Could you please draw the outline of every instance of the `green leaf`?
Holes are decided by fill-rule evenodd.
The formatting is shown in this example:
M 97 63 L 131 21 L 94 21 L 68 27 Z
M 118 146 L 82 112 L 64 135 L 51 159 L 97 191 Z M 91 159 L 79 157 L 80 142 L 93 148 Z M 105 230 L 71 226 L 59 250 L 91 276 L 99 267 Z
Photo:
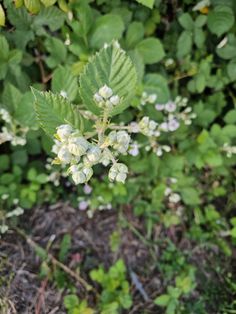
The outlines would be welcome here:
M 41 2 L 41 4 L 42 2 L 44 6 L 47 7 L 52 6 L 54 4 L 56 4 L 54 3 L 58 0 L 40 0 Z
M 235 17 L 234 19 L 234 14 L 231 8 L 227 6 L 219 5 L 220 6 L 216 6 L 212 11 L 211 10 L 208 16 L 207 23 L 208 27 L 212 33 L 218 35 L 216 36 L 220 36 L 230 30 L 234 23 Z
M 232 81 L 235 81 L 236 79 L 236 59 L 234 59 L 230 61 L 227 66 L 227 73 L 229 77 Z
M 223 59 L 227 59 L 226 60 L 235 58 L 236 56 L 236 48 L 235 50 L 236 44 L 236 39 L 234 35 L 233 34 L 229 34 L 227 37 L 227 44 L 222 47 L 217 47 L 216 51 L 217 55 Z
M 5 13 L 1 4 L 0 5 L 0 26 L 4 26 L 5 24 Z
M 93 57 L 87 65 L 80 77 L 80 87 L 79 89 L 82 100 L 89 110 L 98 115 L 101 110 L 97 105 L 93 98 L 94 94 L 105 84 L 111 88 L 115 94 L 119 96 L 122 102 L 119 104 L 112 110 L 111 115 L 117 114 L 123 111 L 129 104 L 129 102 L 135 91 L 135 87 L 137 80 L 137 76 L 135 68 L 130 59 L 122 49 L 120 49 L 115 43 L 103 49 Z
M 69 101 L 60 96 L 54 94 L 50 92 L 41 92 L 33 88 L 32 87 L 32 91 L 35 97 L 35 108 L 37 117 L 41 126 L 44 130 L 49 136 L 54 136 L 56 128 L 60 125 L 67 123 L 71 125 L 73 128 L 81 130 L 83 127 L 82 117 L 76 107 L 68 102 Z
M 67 52 L 66 48 L 63 42 L 60 40 L 56 38 L 50 37 L 52 38 L 48 38 L 45 42 L 45 46 L 47 50 L 50 54 L 50 56 L 46 58 L 46 64 L 49 66 L 47 67 L 53 68 L 62 63 L 66 60 Z
M 0 60 L 6 60 L 8 58 L 9 52 L 9 47 L 8 43 L 6 39 L 3 35 L 0 35 Z
M 178 20 L 180 24 L 184 29 L 189 30 L 191 31 L 194 27 L 194 23 L 192 18 L 190 14 L 189 13 L 185 13 L 181 15 L 178 19 Z
M 55 31 L 62 27 L 63 24 L 66 17 L 65 13 L 64 13 L 56 7 L 54 6 L 53 6 L 46 8 L 46 7 L 41 9 L 38 15 L 35 17 L 34 24 L 36 27 L 43 26 L 47 26 L 49 27 L 51 31 Z
M 40 1 L 38 0 L 24 0 L 25 7 L 29 10 L 30 13 L 35 14 L 39 12 L 40 10 Z
M 64 304 L 65 308 L 69 310 L 72 309 L 72 310 L 79 305 L 79 300 L 77 296 L 75 295 L 68 295 L 64 297 Z
M 28 93 L 24 94 L 20 100 L 20 102 L 16 109 L 14 117 L 18 121 L 23 125 L 21 126 L 27 126 L 35 129 L 36 128 L 38 127 L 36 116 L 34 108 L 34 98 L 31 92 L 26 92 Z
M 133 22 L 129 25 L 126 36 L 126 43 L 129 49 L 134 47 L 144 36 L 144 27 L 142 23 L 140 22 L 135 22 L 137 21 Z
M 170 296 L 168 294 L 164 294 L 160 296 L 155 299 L 154 302 L 155 304 L 161 306 L 166 307 L 168 304 L 170 300 Z
M 166 78 L 159 74 L 155 74 L 152 73 L 148 74 L 144 77 L 144 85 L 145 91 L 149 92 L 150 94 L 153 93 L 157 94 L 158 96 L 157 102 L 160 103 L 166 103 L 170 98 L 170 93 L 167 80 L 166 79 Z
M 227 124 L 236 124 L 236 109 L 232 109 L 234 110 L 227 111 L 229 112 L 225 115 L 224 120 Z
M 96 48 L 100 48 L 106 43 L 110 44 L 109 43 L 114 39 L 120 39 L 125 28 L 124 23 L 122 19 L 119 15 L 113 14 L 108 14 L 106 15 L 100 16 L 95 22 L 90 39 L 90 43 L 92 47 Z
M 157 63 L 163 59 L 165 55 L 165 52 L 162 44 L 160 40 L 156 38 L 152 37 L 148 37 L 150 38 L 145 39 L 138 43 L 139 44 L 135 47 L 142 56 L 144 60 L 144 63 L 149 64 Z
M 68 68 L 60 66 L 54 71 L 53 75 L 51 85 L 52 83 L 52 91 L 55 93 L 66 92 L 67 96 L 67 98 L 71 101 L 73 101 L 76 97 L 78 90 L 78 86 L 76 77 L 72 75 L 71 71 Z
M 16 111 L 21 100 L 22 95 L 20 91 L 13 85 L 9 83 L 5 83 L 7 84 L 4 87 L 4 89 L 2 95 L 2 101 L 4 108 L 6 108 L 14 117 L 15 111 Z
M 183 31 L 178 39 L 177 46 L 177 54 L 178 58 L 180 58 L 184 57 L 190 53 L 192 48 L 192 32 L 188 31 Z
M 184 188 L 180 191 L 184 202 L 188 205 L 196 205 L 200 203 L 200 200 L 198 192 L 193 188 L 189 187 L 185 188 Z
M 151 9 L 153 8 L 155 1 L 156 0 L 135 0 L 138 2 L 144 5 L 145 6 L 146 6 Z

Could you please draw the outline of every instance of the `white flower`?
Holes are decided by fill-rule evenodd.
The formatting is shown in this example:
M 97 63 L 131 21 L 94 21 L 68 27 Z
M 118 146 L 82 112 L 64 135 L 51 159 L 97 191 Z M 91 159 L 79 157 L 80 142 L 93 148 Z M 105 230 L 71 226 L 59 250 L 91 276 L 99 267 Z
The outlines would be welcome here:
M 148 102 L 153 104 L 156 100 L 157 99 L 157 95 L 156 94 L 152 94 L 148 96 L 147 100 Z
M 110 181 L 115 181 L 124 183 L 126 179 L 128 171 L 128 169 L 126 165 L 121 163 L 116 163 L 110 168 L 108 176 Z
M 89 202 L 84 200 L 79 202 L 79 207 L 78 205 L 80 211 L 81 209 L 82 211 L 87 209 L 89 205 Z
M 168 123 L 166 122 L 164 122 L 160 124 L 160 130 L 165 131 L 163 132 L 168 132 L 169 130 Z
M 177 193 L 172 193 L 171 195 L 170 193 L 169 200 L 170 202 L 174 203 L 178 203 L 181 199 L 180 195 Z
M 165 106 L 165 110 L 168 112 L 174 112 L 176 109 L 176 104 L 172 101 L 170 101 L 166 103 Z
M 163 154 L 162 148 L 160 147 L 159 146 L 156 150 L 156 155 L 158 156 L 162 156 Z
M 131 133 L 138 133 L 140 130 L 139 124 L 136 122 L 131 122 L 129 126 L 129 129 Z
M 58 157 L 60 161 L 64 164 L 69 164 L 71 162 L 72 156 L 67 147 L 66 146 L 62 146 L 59 150 L 58 153 Z
M 59 141 L 58 140 L 54 140 L 54 145 L 52 147 L 52 151 L 54 154 L 58 154 L 59 151 L 63 144 Z
M 56 133 L 61 141 L 67 141 L 67 140 L 71 134 L 73 130 L 71 126 L 67 124 L 63 124 L 65 125 L 59 125 L 61 126 L 57 127 L 57 131 Z
M 103 101 L 103 97 L 98 93 L 95 93 L 94 95 L 94 99 L 97 103 L 101 103 Z
M 171 119 L 168 123 L 168 128 L 170 131 L 174 131 L 178 129 L 180 125 L 179 121 L 176 119 L 175 118 Z
M 171 147 L 166 145 L 163 145 L 162 148 L 165 152 L 170 152 L 171 151 Z
M 168 187 L 165 189 L 164 195 L 165 193 L 165 196 L 167 196 L 171 194 L 172 193 L 172 189 Z
M 137 143 L 138 142 L 135 142 L 131 144 L 129 149 L 128 152 L 130 155 L 135 157 L 136 156 L 139 154 L 139 147 Z
M 7 213 L 6 216 L 6 218 L 9 218 L 15 216 L 19 216 L 23 214 L 24 213 L 24 209 L 18 206 L 19 207 L 17 207 L 13 210 L 12 211 Z
M 67 92 L 63 90 L 62 91 L 61 89 L 60 94 L 63 98 L 68 98 Z
M 157 104 L 156 103 L 155 108 L 157 111 L 161 111 L 164 110 L 165 106 L 164 104 Z
M 98 146 L 92 145 L 91 145 L 88 150 L 86 154 L 86 157 L 88 161 L 92 163 L 96 163 L 100 160 L 101 156 L 102 155 L 101 150 Z
M 112 96 L 109 100 L 112 105 L 118 105 L 120 101 L 120 99 L 118 95 L 113 95 L 115 96 Z
M 106 85 L 105 85 L 99 89 L 99 94 L 105 99 L 106 99 L 110 98 L 113 94 L 113 92 L 111 88 L 110 88 Z
M 78 136 L 71 136 L 68 141 L 68 149 L 70 153 L 74 155 L 79 157 L 85 154 L 89 146 L 89 142 L 84 138 L 82 136 L 76 137 Z
M 86 194 L 90 194 L 92 191 L 92 187 L 90 185 L 86 184 L 85 185 L 83 189 L 84 193 Z

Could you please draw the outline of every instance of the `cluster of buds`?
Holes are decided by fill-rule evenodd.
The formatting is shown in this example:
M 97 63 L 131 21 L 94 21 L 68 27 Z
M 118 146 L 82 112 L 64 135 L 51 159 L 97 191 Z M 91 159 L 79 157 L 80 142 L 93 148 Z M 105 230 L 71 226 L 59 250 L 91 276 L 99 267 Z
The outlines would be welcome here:
M 113 131 L 99 144 L 90 143 L 86 138 L 82 136 L 80 132 L 75 131 L 70 125 L 66 124 L 58 127 L 55 136 L 54 144 L 51 151 L 58 156 L 54 159 L 53 163 L 62 165 L 68 167 L 67 174 L 72 176 L 72 178 L 75 184 L 82 184 L 89 181 L 93 174 L 93 166 L 99 163 L 101 163 L 107 166 L 112 161 L 112 165 L 109 172 L 109 176 L 110 181 L 115 181 L 124 183 L 128 172 L 128 168 L 124 164 L 116 162 L 112 153 L 108 148 L 108 146 L 114 149 L 116 153 L 120 153 L 125 154 L 129 147 L 130 137 L 126 131 Z
M 125 154 L 127 151 L 129 147 L 130 141 L 131 140 L 130 136 L 126 131 L 122 130 L 118 131 L 111 131 L 108 136 L 109 140 L 109 144 L 118 152 L 122 154 Z
M 100 108 L 103 108 L 112 109 L 112 108 L 120 103 L 120 98 L 118 95 L 114 95 L 112 89 L 106 85 L 105 85 L 101 87 L 98 92 L 94 94 L 94 99 L 97 104 Z
M 165 190 L 165 195 L 170 203 L 176 204 L 180 202 L 181 201 L 181 197 L 178 193 L 174 192 L 170 186 L 168 186 Z M 177 179 L 173 178 L 170 178 L 169 181 L 169 185 L 173 184 L 177 182 Z
M 157 95 L 155 94 L 148 94 L 148 93 L 144 91 L 142 94 L 141 99 L 141 105 L 146 105 L 148 103 L 153 104 L 155 103 L 157 99 Z
M 23 127 L 14 119 L 13 119 L 8 111 L 2 108 L 0 110 L 0 116 L 2 120 L 6 123 L 6 125 L 2 127 L 0 134 L 0 144 L 2 144 L 6 142 L 9 142 L 14 146 L 20 145 L 23 146 L 26 144 L 26 135 L 29 129 L 27 127 Z
M 149 137 L 157 137 L 161 134 L 160 133 L 158 129 L 158 123 L 153 120 L 146 116 L 141 119 L 142 120 L 138 123 L 139 129 L 139 131 L 143 134 Z

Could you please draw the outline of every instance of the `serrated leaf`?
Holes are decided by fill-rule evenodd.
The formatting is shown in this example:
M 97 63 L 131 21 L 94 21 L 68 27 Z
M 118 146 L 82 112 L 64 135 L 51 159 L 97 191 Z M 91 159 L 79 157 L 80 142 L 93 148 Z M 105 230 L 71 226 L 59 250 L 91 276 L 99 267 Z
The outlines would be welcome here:
M 73 105 L 67 100 L 61 96 L 50 92 L 41 92 L 33 88 L 32 87 L 32 91 L 35 97 L 35 107 L 36 115 L 42 128 L 43 128 L 48 135 L 53 136 L 57 127 L 62 124 L 70 124 L 73 128 L 78 129 L 82 131 L 83 127 L 83 121 L 81 116 L 75 105 Z
M 5 13 L 1 4 L 0 5 L 0 26 L 4 26 L 5 24 Z
M 217 6 L 209 13 L 207 23 L 208 27 L 212 33 L 217 34 L 215 35 L 220 36 L 226 32 L 233 26 L 235 18 L 234 19 L 234 14 L 231 8 L 227 6 L 226 6 L 221 5 Z
M 76 77 L 72 75 L 72 73 L 68 68 L 60 66 L 54 71 L 51 84 L 52 84 L 52 91 L 55 93 L 66 92 L 67 96 L 67 97 L 70 101 L 74 100 L 77 94 L 78 90 L 78 86 Z
M 100 114 L 101 110 L 97 105 L 93 98 L 94 94 L 105 84 L 111 88 L 112 88 L 113 92 L 120 97 L 121 103 L 112 110 L 111 115 L 117 114 L 123 111 L 129 104 L 131 98 L 134 93 L 137 80 L 137 76 L 135 68 L 130 59 L 125 52 L 114 44 L 113 44 L 105 48 L 104 48 L 92 58 L 86 66 L 84 71 L 80 77 L 80 87 L 79 89 L 82 100 L 89 110 L 98 115 Z
M 56 7 L 54 6 L 53 6 L 46 8 L 46 7 L 41 9 L 38 15 L 35 17 L 34 24 L 36 27 L 45 25 L 49 27 L 51 31 L 55 31 L 60 28 L 63 24 L 66 16 L 65 13 L 64 13 Z

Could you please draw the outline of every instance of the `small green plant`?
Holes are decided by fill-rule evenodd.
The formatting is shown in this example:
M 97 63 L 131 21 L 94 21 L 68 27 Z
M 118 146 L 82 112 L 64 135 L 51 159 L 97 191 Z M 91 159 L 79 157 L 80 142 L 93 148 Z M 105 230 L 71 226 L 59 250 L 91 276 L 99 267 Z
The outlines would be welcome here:
M 99 308 L 101 314 L 118 314 L 123 309 L 129 309 L 132 304 L 132 299 L 130 293 L 130 289 L 128 281 L 126 279 L 126 268 L 124 263 L 122 260 L 118 260 L 107 272 L 100 266 L 99 269 L 90 271 L 90 275 L 91 279 L 97 282 L 101 285 L 102 289 L 101 295 L 99 301 Z

